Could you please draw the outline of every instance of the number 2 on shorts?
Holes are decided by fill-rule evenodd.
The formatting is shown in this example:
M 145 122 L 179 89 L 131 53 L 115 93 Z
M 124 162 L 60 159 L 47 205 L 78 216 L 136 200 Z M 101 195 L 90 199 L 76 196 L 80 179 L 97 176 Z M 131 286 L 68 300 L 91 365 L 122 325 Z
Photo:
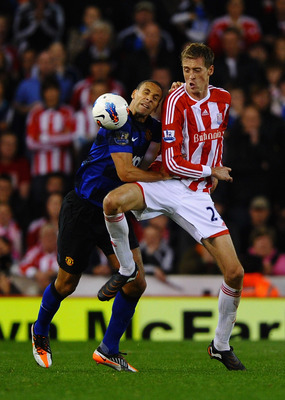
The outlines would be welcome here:
M 206 209 L 211 211 L 212 215 L 211 217 L 211 221 L 217 221 L 218 219 L 219 218 L 215 217 L 215 211 L 212 207 L 208 206 L 210 207 L 206 207 Z

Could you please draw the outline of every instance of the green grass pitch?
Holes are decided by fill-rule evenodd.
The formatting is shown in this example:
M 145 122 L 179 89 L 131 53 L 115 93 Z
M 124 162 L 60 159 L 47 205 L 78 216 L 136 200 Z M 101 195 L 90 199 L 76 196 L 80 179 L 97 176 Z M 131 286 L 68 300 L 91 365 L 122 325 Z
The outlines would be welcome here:
M 218 361 L 210 359 L 206 351 L 208 343 L 197 341 L 165 342 L 143 341 L 145 342 L 125 341 L 121 342 L 121 350 L 128 352 L 127 359 L 140 373 L 119 372 L 95 363 L 92 359 L 92 354 L 98 343 L 90 342 L 67 342 L 51 341 L 53 353 L 53 365 L 49 370 L 38 367 L 33 358 L 31 343 L 7 341 L 1 341 L 0 346 L 0 400 L 7 400 L 76 400 L 112 400 L 173 400 L 189 399 L 194 400 L 285 400 L 285 343 L 277 341 L 233 341 L 235 352 L 246 366 L 248 371 L 229 371 Z

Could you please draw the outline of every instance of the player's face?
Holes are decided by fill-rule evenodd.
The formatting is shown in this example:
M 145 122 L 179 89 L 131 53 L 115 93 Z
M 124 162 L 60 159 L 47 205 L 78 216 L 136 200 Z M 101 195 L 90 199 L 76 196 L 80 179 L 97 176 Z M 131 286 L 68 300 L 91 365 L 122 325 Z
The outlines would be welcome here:
M 182 61 L 182 66 L 184 78 L 186 85 L 186 89 L 189 95 L 195 99 L 200 100 L 206 97 L 208 89 L 209 81 L 210 76 L 213 74 L 214 69 L 213 65 L 208 68 L 205 66 L 204 59 L 200 57 L 196 59 L 184 58 Z
M 157 108 L 162 97 L 162 91 L 159 86 L 152 82 L 145 82 L 140 88 L 135 90 L 132 94 L 132 101 L 130 105 L 130 109 L 132 113 L 138 117 L 143 121 Z

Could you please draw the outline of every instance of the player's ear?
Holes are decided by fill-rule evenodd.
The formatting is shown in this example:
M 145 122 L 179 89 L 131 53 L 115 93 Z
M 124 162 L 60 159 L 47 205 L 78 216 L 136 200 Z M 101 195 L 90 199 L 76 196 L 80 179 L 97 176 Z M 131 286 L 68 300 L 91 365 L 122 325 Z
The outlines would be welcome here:
M 132 92 L 131 97 L 133 100 L 137 91 L 137 89 L 136 89 Z
M 208 70 L 208 74 L 209 76 L 213 75 L 214 71 L 214 65 L 211 65 Z

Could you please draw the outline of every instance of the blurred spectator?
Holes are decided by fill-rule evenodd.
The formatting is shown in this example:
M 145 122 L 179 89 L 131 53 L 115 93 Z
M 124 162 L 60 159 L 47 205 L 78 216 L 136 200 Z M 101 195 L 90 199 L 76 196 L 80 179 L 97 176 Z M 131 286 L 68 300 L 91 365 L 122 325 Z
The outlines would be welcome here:
M 94 81 L 91 85 L 89 95 L 89 104 L 75 113 L 75 134 L 74 138 L 75 158 L 75 163 L 78 167 L 83 160 L 87 157 L 92 143 L 96 137 L 98 132 L 99 128 L 93 117 L 92 112 L 93 105 L 96 99 L 103 94 L 108 92 L 108 87 L 107 82 L 103 81 Z
M 259 110 L 262 120 L 262 130 L 264 134 L 270 142 L 273 147 L 274 151 L 275 164 L 277 169 L 272 177 L 272 184 L 275 188 L 275 192 L 271 194 L 272 199 L 274 196 L 274 201 L 282 196 L 282 190 L 279 184 L 279 175 L 285 173 L 285 161 L 283 155 L 285 144 L 285 137 L 284 133 L 285 127 L 285 120 L 280 116 L 274 115 L 271 109 L 272 104 L 272 100 L 268 84 L 260 83 L 251 86 L 250 91 L 250 100 Z
M 276 235 L 274 230 L 264 228 L 260 228 L 252 233 L 251 238 L 251 242 L 252 244 L 248 251 L 250 255 L 251 254 L 260 258 L 262 263 L 262 273 L 266 275 L 285 275 L 285 253 L 280 253 L 276 247 L 275 244 Z
M 119 32 L 117 38 L 118 43 L 120 51 L 125 56 L 126 54 L 136 52 L 144 48 L 144 43 L 145 27 L 150 23 L 156 23 L 156 8 L 154 3 L 150 1 L 140 1 L 134 6 L 133 17 L 133 24 L 132 24 Z M 168 32 L 161 28 L 161 37 L 162 47 L 166 49 L 167 51 L 172 52 L 174 51 L 174 45 L 173 40 L 171 36 Z M 161 11 L 159 9 L 159 14 Z
M 178 61 L 174 53 L 170 51 L 163 45 L 160 26 L 153 22 L 151 22 L 144 27 L 143 47 L 138 50 L 128 54 L 121 63 L 120 67 L 120 78 L 126 87 L 128 99 L 130 97 L 133 89 L 140 82 L 151 77 L 154 69 L 158 67 L 167 65 L 173 75 L 179 70 L 177 62 Z
M 61 77 L 63 79 L 70 82 L 70 92 L 72 91 L 73 87 L 78 81 L 80 78 L 80 74 L 77 68 L 73 65 L 67 62 L 67 53 L 64 46 L 62 42 L 55 42 L 50 45 L 48 50 L 50 54 L 55 71 L 57 77 Z
M 208 274 L 212 275 L 221 274 L 220 270 L 214 259 L 208 251 L 203 245 L 198 243 L 187 248 L 182 255 L 177 269 L 179 274 Z
M 251 201 L 248 209 L 248 213 L 247 224 L 241 229 L 240 234 L 240 254 L 246 254 L 247 250 L 250 245 L 250 238 L 253 232 L 259 229 L 271 228 L 272 222 L 272 213 L 271 206 L 269 201 L 266 197 L 262 196 L 255 196 Z
M 273 7 L 262 19 L 262 27 L 264 39 L 268 44 L 273 44 L 277 37 L 285 34 L 285 0 L 273 0 Z
M 9 131 L 5 131 L 0 136 L 0 173 L 9 174 L 12 179 L 13 185 L 14 190 L 18 192 L 20 196 L 23 200 L 27 200 L 29 195 L 31 177 L 29 161 L 26 157 L 18 155 L 18 139 L 14 132 Z
M 30 211 L 28 206 L 28 202 L 23 200 L 19 195 L 18 190 L 14 190 L 13 185 L 12 177 L 8 174 L 2 173 L 0 176 L 0 204 L 7 204 L 11 206 L 13 216 L 23 231 L 26 227 L 30 217 Z
M 0 14 L 0 50 L 4 55 L 6 63 L 7 69 L 11 75 L 11 76 L 16 77 L 18 70 L 19 65 L 18 64 L 18 53 L 17 48 L 13 45 L 9 39 L 10 21 L 11 23 L 10 18 L 8 15 Z
M 86 274 L 98 276 L 110 276 L 112 273 L 112 269 L 108 262 L 108 259 L 99 247 L 96 247 L 92 252 L 87 269 L 83 273 Z
M 45 196 L 46 198 L 51 194 L 55 192 L 57 193 L 61 193 L 63 197 L 68 192 L 69 188 L 67 187 L 64 173 L 60 172 L 53 172 L 49 174 L 48 175 L 46 181 L 44 192 L 45 192 Z
M 56 70 L 51 55 L 48 51 L 44 51 L 38 55 L 36 64 L 33 69 L 31 77 L 22 81 L 17 87 L 14 100 L 15 104 L 14 105 L 16 110 L 22 114 L 27 114 L 36 103 L 41 101 L 41 85 L 44 80 L 48 77 L 52 76 L 56 76 L 60 86 L 60 100 L 63 102 L 68 101 L 71 91 L 72 87 L 72 83 L 68 80 L 56 74 Z
M 280 62 L 278 63 L 284 64 L 285 62 L 285 32 L 284 35 L 276 38 L 273 43 L 272 53 L 272 57 L 273 61 Z
M 17 84 L 17 78 L 9 69 L 7 61 L 4 53 L 0 48 L 0 81 L 4 82 L 5 88 L 5 97 L 6 95 L 8 101 L 12 101 L 14 91 Z
M 272 104 L 278 99 L 280 95 L 279 82 L 285 71 L 284 66 L 281 62 L 273 61 L 266 63 L 265 72 L 265 74 L 267 81 L 271 99 L 271 107 L 272 109 Z
M 264 81 L 264 72 L 257 60 L 251 58 L 243 49 L 240 31 L 235 27 L 229 27 L 223 31 L 221 39 L 221 50 L 222 50 L 216 58 L 214 64 L 215 68 L 215 72 L 211 79 L 212 84 L 219 87 L 226 87 L 233 84 L 240 86 L 248 93 L 249 86 L 256 82 Z
M 231 206 L 231 217 L 239 224 L 244 224 L 247 211 L 250 201 L 254 196 L 263 195 L 270 198 L 272 191 L 272 176 L 277 173 L 280 160 L 276 159 L 276 156 L 272 142 L 263 129 L 261 116 L 259 111 L 254 105 L 247 105 L 244 109 L 240 118 L 233 126 L 229 135 L 226 139 L 225 165 L 231 165 L 233 180 L 232 184 L 228 186 L 229 196 L 229 202 Z
M 107 59 L 112 60 L 112 63 L 115 63 L 114 44 L 115 40 L 114 39 L 113 25 L 109 22 L 101 20 L 97 20 L 91 27 L 89 40 L 87 44 L 83 50 L 79 52 L 74 61 L 75 64 L 78 69 L 83 77 L 84 78 L 89 74 L 90 68 L 92 61 L 97 60 Z
M 149 275 L 154 275 L 158 279 L 162 281 L 166 281 L 166 274 L 173 272 L 173 263 L 174 255 L 172 249 L 165 238 L 166 230 L 166 225 L 168 221 L 168 218 L 164 216 L 159 216 L 154 219 L 154 221 L 151 221 L 144 227 L 143 232 L 142 239 L 140 242 L 140 246 L 145 272 Z
M 0 236 L 0 295 L 11 295 L 20 294 L 19 290 L 13 283 L 11 279 L 11 272 L 13 264 L 13 259 L 11 253 L 11 242 L 4 236 Z
M 261 29 L 257 20 L 253 18 L 243 14 L 244 10 L 244 0 L 228 0 L 226 4 L 227 10 L 227 14 L 218 18 L 213 20 L 212 24 L 209 29 L 208 44 L 212 49 L 216 55 L 222 54 L 223 44 L 222 46 L 223 38 L 223 34 L 226 29 L 230 27 L 233 27 L 239 31 L 240 35 L 240 39 L 242 42 L 242 50 L 245 50 L 249 48 L 251 44 L 257 42 L 261 40 L 262 34 Z
M 84 8 L 82 17 L 81 21 L 78 26 L 72 28 L 68 31 L 67 54 L 68 52 L 69 61 L 73 62 L 78 53 L 84 49 L 88 44 L 92 26 L 96 21 L 100 20 L 102 16 L 100 8 L 95 5 L 90 4 Z
M 6 96 L 6 86 L 5 82 L 1 78 L 0 81 L 0 133 L 8 129 L 12 121 L 13 111 L 12 106 L 11 108 L 10 103 L 8 100 Z
M 37 104 L 41 102 L 41 85 L 46 78 L 52 76 L 56 76 L 60 86 L 60 102 L 68 102 L 71 94 L 72 87 L 72 83 L 68 80 L 62 77 L 56 75 L 55 67 L 50 54 L 47 50 L 38 55 L 36 64 L 32 72 L 32 76 L 20 82 L 15 93 L 13 106 L 15 111 L 12 127 L 18 136 L 20 141 L 20 148 L 24 149 L 26 148 L 25 133 L 26 118 L 31 109 Z
M 57 231 L 53 225 L 49 224 L 46 224 L 41 227 L 40 234 L 40 243 L 28 250 L 20 263 L 20 270 L 23 275 L 37 282 L 39 290 L 39 294 L 42 293 L 49 283 L 55 279 L 58 271 L 57 256 Z
M 163 91 L 163 96 L 161 101 L 156 111 L 151 115 L 156 119 L 160 120 L 161 116 L 161 108 L 163 103 L 163 99 L 166 97 L 169 92 L 169 90 L 173 81 L 173 76 L 172 72 L 168 66 L 167 65 L 165 66 L 161 65 L 154 68 L 152 72 L 151 79 L 152 79 L 160 83 L 162 87 Z
M 285 206 L 283 198 L 279 199 L 279 203 L 276 208 L 277 208 L 274 223 L 275 221 L 274 226 L 276 230 L 276 245 L 277 247 L 280 252 L 285 253 Z
M 65 174 L 67 181 L 71 181 L 73 177 L 73 166 L 72 145 L 74 137 L 75 122 L 72 108 L 64 104 L 60 104 L 60 89 L 58 81 L 53 78 L 47 78 L 42 85 L 42 103 L 34 107 L 29 114 L 27 121 L 27 147 L 30 152 L 31 158 L 31 170 L 32 174 L 31 193 L 33 203 L 35 208 L 39 207 L 43 200 L 45 186 L 48 175 L 53 172 L 61 172 Z
M 59 215 L 63 198 L 63 195 L 59 192 L 50 193 L 46 200 L 45 212 L 43 216 L 32 221 L 28 227 L 26 235 L 26 248 L 29 249 L 34 246 L 39 244 L 40 235 L 40 231 L 43 225 L 48 223 L 54 227 L 57 232 L 58 226 Z
M 246 98 L 244 90 L 241 87 L 237 86 L 231 86 L 227 88 L 231 95 L 231 106 L 229 111 L 229 115 L 228 128 L 231 128 L 235 121 L 239 118 L 240 118 L 246 102 Z
M 263 41 L 259 41 L 254 43 L 249 47 L 247 52 L 250 57 L 258 62 L 261 68 L 264 68 L 267 61 L 268 61 L 269 57 L 269 50 L 265 43 Z
M 19 65 L 18 82 L 19 82 L 25 79 L 31 78 L 37 61 L 37 54 L 35 50 L 30 48 L 28 48 L 19 54 Z
M 14 29 L 14 40 L 21 52 L 28 47 L 40 51 L 47 49 L 50 44 L 55 41 L 61 40 L 64 32 L 65 16 L 62 7 L 54 0 L 31 0 L 23 2 L 18 7 L 15 13 L 13 31 Z
M 207 14 L 207 8 L 205 7 L 204 0 L 180 0 L 178 3 L 177 8 L 171 17 L 170 21 L 176 28 L 181 35 L 180 40 L 184 43 L 188 41 L 193 42 L 205 42 L 208 35 L 210 20 Z
M 83 109 L 89 106 L 91 86 L 95 82 L 105 83 L 107 86 L 106 92 L 110 92 L 125 97 L 125 89 L 122 83 L 118 80 L 114 78 L 112 66 L 112 61 L 109 59 L 104 59 L 100 60 L 95 60 L 91 62 L 90 67 L 90 73 L 88 77 L 84 79 L 79 81 L 74 87 L 71 101 L 71 104 L 75 110 Z
M 11 256 L 14 261 L 19 261 L 22 255 L 22 232 L 20 228 L 14 219 L 14 218 L 11 206 L 7 203 L 0 203 L 0 237 L 4 237 L 11 242 Z

